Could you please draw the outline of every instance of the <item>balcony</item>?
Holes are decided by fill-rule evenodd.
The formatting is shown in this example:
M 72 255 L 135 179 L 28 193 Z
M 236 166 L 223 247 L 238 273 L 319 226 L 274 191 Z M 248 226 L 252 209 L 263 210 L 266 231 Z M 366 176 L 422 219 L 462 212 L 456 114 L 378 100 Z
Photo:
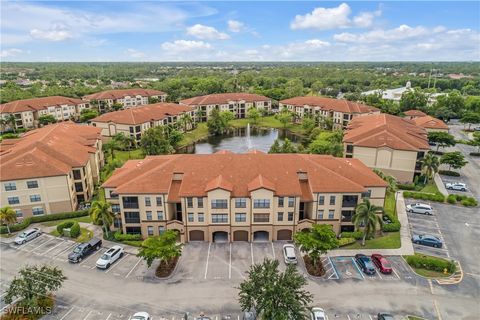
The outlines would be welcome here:
M 341 222 L 352 222 L 352 218 L 355 213 L 353 210 L 351 211 L 342 211 L 341 216 Z
M 343 196 L 342 203 L 342 207 L 348 208 L 350 207 L 354 207 L 357 205 L 358 201 L 358 196 L 356 195 L 350 195 L 348 196 Z

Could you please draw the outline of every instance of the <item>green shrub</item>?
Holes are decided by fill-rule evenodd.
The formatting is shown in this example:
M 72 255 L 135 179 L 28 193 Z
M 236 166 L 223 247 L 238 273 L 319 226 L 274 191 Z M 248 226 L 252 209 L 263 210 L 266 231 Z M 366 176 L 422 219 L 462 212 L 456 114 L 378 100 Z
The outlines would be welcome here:
M 450 261 L 443 259 L 429 256 L 421 255 L 413 255 L 408 257 L 407 255 L 406 260 L 409 265 L 415 268 L 421 268 L 432 271 L 443 272 L 445 268 L 450 273 L 455 272 L 456 268 L 454 261 Z
M 119 232 L 116 232 L 114 235 L 115 240 L 124 242 L 127 241 L 136 241 L 143 240 L 142 235 L 140 234 L 123 234 Z
M 391 223 L 386 224 L 386 223 L 383 224 L 382 231 L 385 232 L 396 232 L 400 230 L 401 226 L 400 222 L 397 218 L 390 214 L 384 214 L 384 216 L 387 216 L 391 222 Z
M 472 156 L 480 156 L 480 152 L 470 152 L 469 155 Z
M 454 194 L 450 194 L 447 198 L 447 202 L 451 204 L 455 204 L 457 202 L 457 198 Z
M 414 190 L 416 189 L 416 185 L 414 184 L 397 184 L 398 189 L 403 190 Z
M 68 229 L 72 227 L 74 223 L 74 221 L 65 221 L 65 222 L 58 224 L 56 228 L 57 232 L 61 235 L 63 235 L 63 231 L 64 229 Z
M 340 234 L 340 238 L 353 238 L 357 240 L 362 239 L 363 237 L 363 232 L 361 231 L 356 231 L 352 232 L 343 232 Z
M 340 247 L 348 245 L 356 242 L 356 239 L 354 238 L 343 238 L 343 237 L 338 240 L 339 246 Z
M 83 211 L 65 212 L 66 213 L 49 214 L 38 216 L 27 217 L 23 219 L 20 223 L 15 224 L 10 227 L 11 232 L 16 232 L 24 229 L 28 227 L 32 223 L 37 223 L 49 221 L 61 220 L 75 218 L 89 215 L 88 210 L 81 210 Z M 0 226 L 0 234 L 6 234 L 8 231 L 6 226 Z
M 403 193 L 404 197 L 409 198 L 419 199 L 433 201 L 439 202 L 443 202 L 445 201 L 445 197 L 443 194 L 439 193 L 434 193 L 436 194 L 431 193 L 417 192 L 406 191 Z
M 457 172 L 456 172 L 448 170 L 439 170 L 438 174 L 439 173 L 440 175 L 453 176 L 458 177 L 461 175 Z
M 469 197 L 461 201 L 461 204 L 468 207 L 473 207 L 478 205 L 478 203 L 476 199 L 472 197 Z
M 62 223 L 61 223 L 56 227 L 57 231 L 60 235 L 63 235 L 63 230 L 66 229 L 70 229 L 70 237 L 73 238 L 77 238 L 80 234 L 80 226 L 78 222 L 74 221 L 66 221 Z
M 460 201 L 464 200 L 468 198 L 466 195 L 456 194 L 455 195 L 456 201 Z
M 143 242 L 143 240 L 129 240 L 125 241 L 122 241 L 123 244 L 124 242 L 124 244 L 133 246 L 137 247 L 141 247 Z
M 72 238 L 76 238 L 80 235 L 81 231 L 80 232 L 80 227 L 79 223 L 75 221 L 73 225 L 71 226 L 70 231 L 70 235 Z
M 19 135 L 18 134 L 10 133 L 6 133 L 0 136 L 2 137 L 0 138 L 5 139 L 14 139 L 19 137 Z

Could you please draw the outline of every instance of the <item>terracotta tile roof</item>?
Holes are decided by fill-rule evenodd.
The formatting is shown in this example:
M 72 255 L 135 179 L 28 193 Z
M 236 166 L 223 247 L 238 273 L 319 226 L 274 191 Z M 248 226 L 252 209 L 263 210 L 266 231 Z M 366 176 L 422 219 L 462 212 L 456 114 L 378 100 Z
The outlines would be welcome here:
M 18 100 L 6 103 L 0 105 L 0 113 L 13 113 L 27 111 L 35 111 L 47 109 L 49 106 L 72 105 L 84 104 L 85 101 L 78 99 L 60 96 L 52 96 L 48 97 L 45 97 L 28 99 Z
M 169 202 L 180 202 L 181 200 L 179 196 L 179 192 L 181 185 L 181 181 L 174 180 L 171 184 L 169 190 L 169 192 L 167 200 Z
M 404 112 L 405 115 L 407 116 L 418 117 L 422 117 L 427 115 L 427 114 L 419 110 L 416 110 L 412 109 L 414 110 L 409 110 Z
M 178 189 L 171 189 L 173 173 L 183 173 L 181 184 L 178 190 L 179 197 L 194 196 L 205 196 L 208 189 L 219 187 L 231 191 L 232 197 L 248 197 L 251 189 L 261 185 L 274 190 L 275 195 L 286 196 L 300 196 L 307 197 L 299 179 L 297 172 L 304 172 L 308 178 L 309 187 L 312 192 L 365 192 L 367 187 L 386 186 L 385 182 L 357 159 L 334 158 L 330 156 L 305 154 L 275 154 L 253 153 L 238 154 L 224 153 L 213 154 L 183 154 L 160 156 L 150 156 L 142 160 L 129 161 L 121 168 L 116 170 L 113 174 L 102 186 L 115 189 L 115 193 L 126 194 L 169 193 Z
M 213 94 L 195 97 L 187 99 L 181 100 L 180 104 L 196 106 L 197 105 L 229 104 L 229 102 L 236 101 L 254 102 L 259 101 L 270 101 L 271 99 L 267 97 L 261 95 L 248 93 L 222 93 L 218 94 Z
M 263 188 L 268 190 L 275 191 L 275 185 L 261 174 L 257 175 L 253 180 L 248 183 L 247 187 L 249 192 L 250 192 Z
M 101 122 L 106 123 L 110 122 L 131 125 L 140 124 L 152 121 L 157 121 L 166 118 L 170 115 L 179 115 L 185 112 L 193 111 L 194 108 L 187 106 L 170 103 L 156 103 L 123 110 L 105 113 L 91 120 L 93 122 Z
M 311 202 L 313 201 L 313 197 L 311 189 L 309 184 L 307 180 L 303 180 L 305 181 L 300 181 L 301 197 L 301 201 L 307 202 Z
M 375 148 L 382 147 L 388 147 L 399 150 L 408 150 L 412 151 L 425 150 L 429 149 L 427 134 L 425 129 L 416 125 L 410 120 L 387 114 L 378 114 L 374 115 L 367 115 L 354 118 L 349 124 L 343 139 L 344 143 L 352 144 L 356 146 L 371 147 Z
M 51 125 L 38 129 L 27 132 L 21 137 L 17 139 L 7 139 L 2 141 L 0 145 L 0 169 L 1 173 L 0 180 L 2 181 L 40 177 L 55 176 L 68 174 L 74 167 L 81 167 L 85 165 L 89 159 L 89 154 L 96 151 L 95 142 L 100 139 L 101 129 L 83 125 L 78 125 L 71 122 L 64 122 Z
M 298 107 L 311 106 L 319 107 L 324 110 L 331 110 L 344 113 L 364 113 L 377 112 L 380 110 L 374 107 L 358 103 L 342 99 L 336 99 L 317 96 L 301 96 L 292 98 L 279 101 L 282 104 L 288 105 L 292 105 Z
M 84 100 L 97 100 L 110 99 L 114 100 L 123 98 L 127 96 L 136 96 L 138 95 L 146 97 L 155 96 L 161 96 L 167 94 L 158 90 L 149 89 L 135 88 L 127 89 L 107 90 L 84 96 Z
M 427 129 L 442 129 L 447 130 L 449 129 L 448 125 L 443 122 L 442 120 L 426 115 L 426 116 L 415 118 L 411 120 L 417 125 Z

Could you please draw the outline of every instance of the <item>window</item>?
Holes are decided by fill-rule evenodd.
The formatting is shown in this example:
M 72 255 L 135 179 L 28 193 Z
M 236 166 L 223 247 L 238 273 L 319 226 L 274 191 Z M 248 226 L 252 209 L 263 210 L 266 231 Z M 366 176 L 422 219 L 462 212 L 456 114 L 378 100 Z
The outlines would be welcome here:
M 111 189 L 110 194 L 110 198 L 114 199 L 118 199 L 118 194 L 114 193 Z
M 355 213 L 353 210 L 344 210 L 346 211 L 342 211 L 341 216 L 341 221 L 344 222 L 351 222 L 352 220 L 352 218 Z
M 235 222 L 246 222 L 246 213 L 236 213 L 235 216 Z
M 254 208 L 269 208 L 270 206 L 270 200 L 266 199 L 255 199 L 254 202 Z
M 317 215 L 317 219 L 321 220 L 324 219 L 324 210 L 318 210 Z
M 283 221 L 283 217 L 284 213 L 282 212 L 278 212 L 277 215 L 277 221 Z
M 165 227 L 161 226 L 159 226 L 158 229 L 159 235 L 163 234 L 165 231 Z
M 235 201 L 235 207 L 238 208 L 246 208 L 246 199 L 244 198 L 236 198 Z
M 269 222 L 269 213 L 265 214 L 261 213 L 263 214 L 254 214 L 254 222 Z
M 188 222 L 194 222 L 194 214 L 192 213 L 188 213 Z
M 157 219 L 160 220 L 164 220 L 164 216 L 163 211 L 157 211 Z
M 346 152 L 349 153 L 353 153 L 353 145 L 347 145 L 346 148 Z
M 358 201 L 358 196 L 356 195 L 344 195 L 342 198 L 342 207 L 354 207 L 357 205 Z
M 283 197 L 279 197 L 278 200 L 278 207 L 283 207 L 284 205 L 284 199 Z
M 372 191 L 369 189 L 368 188 L 367 192 L 362 193 L 361 196 L 363 198 L 370 198 L 371 196 Z
M 204 213 L 198 213 L 198 222 L 204 222 Z
M 75 169 L 74 171 L 73 169 L 73 174 L 74 180 L 80 180 L 81 178 L 81 171 L 77 169 Z
M 212 223 L 228 223 L 228 215 L 226 214 L 212 214 Z
M 120 205 L 118 204 L 112 204 L 111 207 L 113 213 L 119 213 L 120 211 Z
M 123 205 L 124 208 L 133 209 L 137 209 L 139 208 L 138 197 L 122 197 Z
M 18 218 L 23 217 L 23 213 L 22 210 L 18 209 L 15 210 L 16 216 Z
M 43 207 L 35 207 L 33 208 L 32 209 L 32 213 L 34 216 L 38 215 L 42 215 L 44 214 L 44 210 Z
M 294 213 L 292 212 L 288 212 L 288 219 L 287 217 L 288 221 L 293 221 Z
M 337 197 L 333 196 L 330 196 L 330 200 L 329 204 L 331 205 L 335 205 L 335 198 Z
M 126 224 L 127 223 L 140 223 L 140 216 L 139 212 L 125 212 L 124 214 Z
M 158 206 L 162 206 L 162 197 L 156 197 L 156 205 Z
M 20 203 L 19 198 L 20 197 L 16 197 L 17 196 L 13 197 L 8 197 L 7 200 L 8 198 L 8 203 L 11 205 L 15 204 L 19 204 Z
M 135 129 L 136 132 L 140 132 L 141 130 L 141 126 L 136 126 Z
M 16 183 L 14 182 L 8 182 L 4 184 L 5 188 L 5 191 L 15 191 L 16 189 Z
M 197 200 L 197 207 L 199 208 L 203 208 L 203 199 L 202 197 L 198 197 Z
M 146 211 L 146 216 L 147 220 L 152 220 L 152 211 Z
M 332 210 L 329 210 L 328 219 L 334 219 L 334 212 L 336 211 Z
M 27 188 L 29 189 L 38 188 L 38 181 L 34 180 L 30 181 L 27 181 Z
M 320 205 L 324 205 L 325 201 L 325 196 L 321 195 L 319 195 L 318 200 L 318 204 Z
M 41 199 L 39 194 L 34 194 L 30 195 L 30 202 L 38 202 L 43 200 Z
M 153 236 L 153 226 L 147 226 L 147 232 L 148 236 Z
M 189 208 L 193 208 L 193 198 L 191 197 L 187 197 L 187 207 Z
M 294 207 L 295 199 L 294 197 L 289 197 L 288 200 L 288 206 L 290 207 Z
M 150 197 L 145 197 L 145 206 L 150 207 L 151 205 L 151 201 Z
M 141 227 L 126 227 L 126 233 L 129 234 L 141 234 Z
M 228 208 L 228 204 L 226 199 L 215 199 L 217 200 L 212 200 L 211 205 L 212 205 L 212 209 L 224 209 Z
M 83 183 L 81 182 L 77 182 L 73 185 L 75 185 L 75 191 L 78 192 L 83 192 Z

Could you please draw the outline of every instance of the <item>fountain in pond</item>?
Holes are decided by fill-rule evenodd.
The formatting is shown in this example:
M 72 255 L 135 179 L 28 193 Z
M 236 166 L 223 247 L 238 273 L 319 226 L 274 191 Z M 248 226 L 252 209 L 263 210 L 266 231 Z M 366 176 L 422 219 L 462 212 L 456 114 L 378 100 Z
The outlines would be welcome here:
M 248 150 L 251 150 L 253 148 L 251 136 L 250 127 L 250 123 L 247 124 L 246 135 L 246 141 Z

